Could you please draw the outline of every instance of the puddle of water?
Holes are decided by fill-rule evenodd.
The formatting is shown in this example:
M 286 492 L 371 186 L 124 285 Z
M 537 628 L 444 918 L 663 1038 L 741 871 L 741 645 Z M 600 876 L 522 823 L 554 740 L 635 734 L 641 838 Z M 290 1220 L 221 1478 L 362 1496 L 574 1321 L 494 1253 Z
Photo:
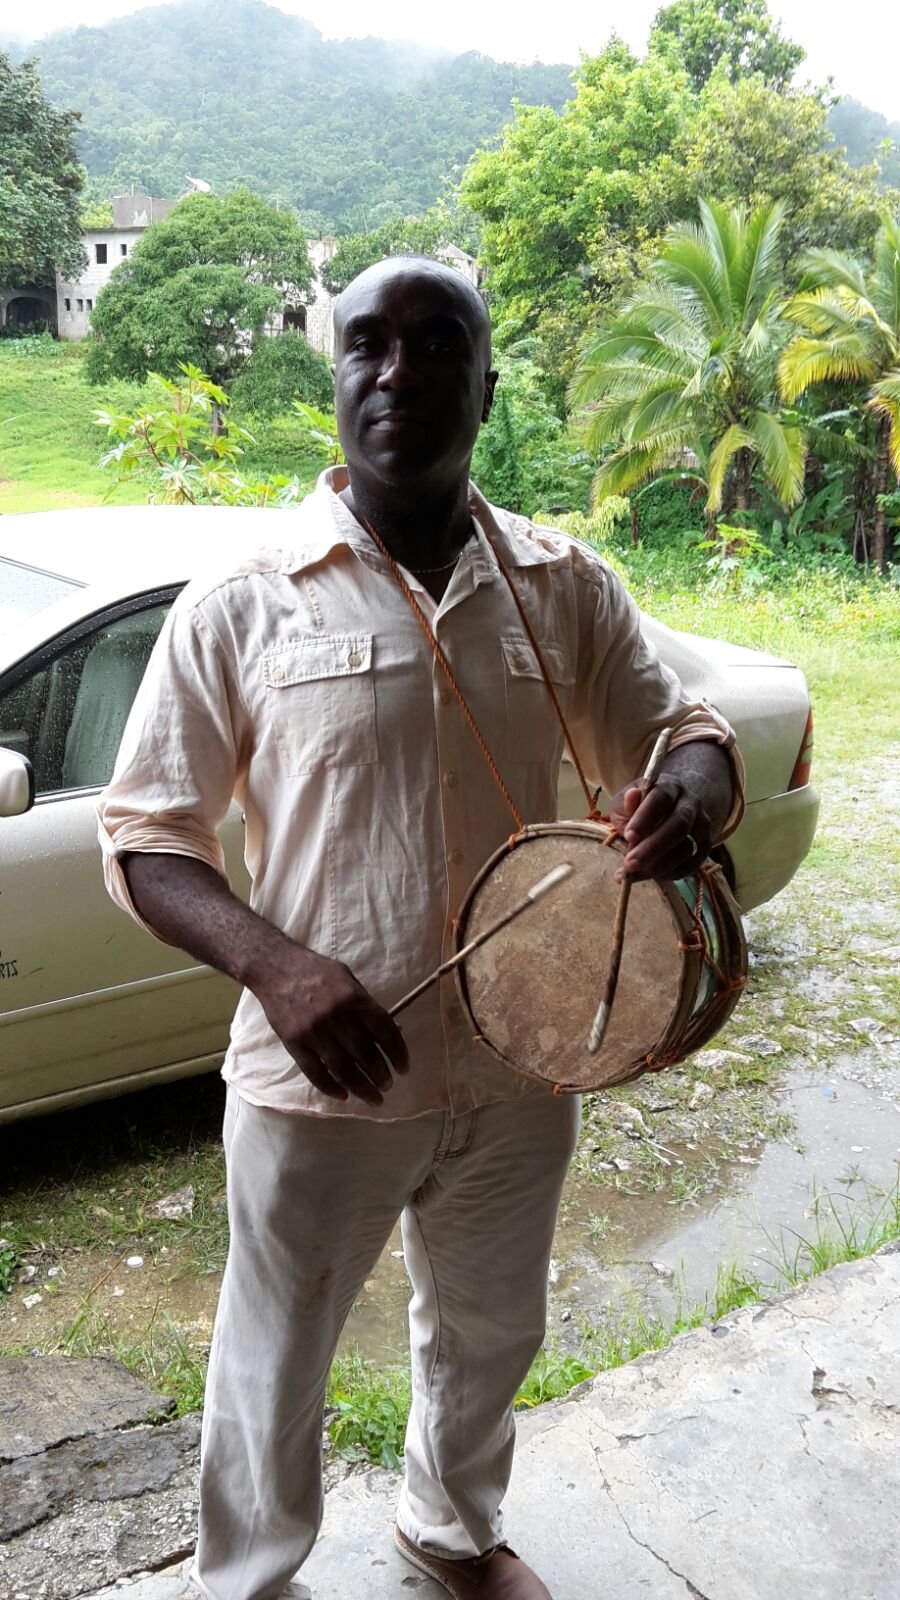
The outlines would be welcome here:
M 837 1197 L 850 1212 L 865 1205 L 865 1185 L 840 1181 L 857 1173 L 871 1184 L 892 1187 L 900 1158 L 900 1067 L 885 1065 L 873 1048 L 866 1048 L 829 1069 L 787 1069 L 775 1093 L 781 1108 L 795 1119 L 795 1130 L 789 1140 L 750 1145 L 742 1161 L 718 1161 L 714 1190 L 686 1206 L 673 1201 L 670 1188 L 633 1193 L 594 1185 L 589 1177 L 573 1174 L 568 1183 L 556 1239 L 550 1287 L 550 1330 L 565 1346 L 578 1347 L 581 1321 L 597 1322 L 613 1308 L 635 1304 L 648 1313 L 671 1314 L 680 1290 L 692 1302 L 715 1289 L 718 1264 L 739 1263 L 765 1281 L 774 1279 L 782 1229 L 787 1252 L 793 1248 L 789 1229 L 810 1238 L 815 1226 L 809 1210 L 814 1190 Z M 131 1341 L 144 1339 L 150 1326 L 166 1312 L 194 1345 L 209 1340 L 222 1275 L 195 1274 L 187 1244 L 147 1254 L 138 1269 L 109 1251 L 65 1252 L 62 1276 L 50 1280 L 43 1265 L 33 1283 L 18 1286 L 0 1308 L 0 1341 L 37 1348 L 50 1342 L 87 1306 L 108 1321 L 112 1335 Z M 365 1357 L 380 1364 L 404 1358 L 407 1347 L 406 1316 L 409 1293 L 398 1226 L 347 1320 L 341 1347 L 357 1346 Z M 718 1156 L 714 1139 L 705 1151 L 673 1142 L 668 1147 L 692 1166 Z M 592 1215 L 607 1217 L 601 1238 L 591 1238 Z M 41 1303 L 26 1310 L 21 1301 L 37 1291 Z
M 815 1188 L 836 1198 L 840 1209 L 843 1194 L 849 1214 L 864 1205 L 864 1184 L 842 1184 L 855 1170 L 871 1184 L 890 1188 L 896 1179 L 900 1148 L 900 1070 L 875 1065 L 868 1073 L 860 1074 L 860 1058 L 853 1056 L 828 1073 L 800 1068 L 786 1073 L 777 1097 L 797 1126 L 789 1142 L 761 1143 L 751 1149 L 747 1162 L 726 1162 L 719 1169 L 717 1190 L 686 1207 L 673 1203 L 668 1190 L 632 1194 L 594 1187 L 589 1179 L 573 1175 L 569 1182 L 557 1232 L 550 1288 L 550 1331 L 568 1345 L 578 1344 L 578 1319 L 599 1320 L 608 1309 L 634 1296 L 645 1311 L 669 1313 L 675 1308 L 678 1283 L 692 1302 L 715 1289 L 718 1265 L 736 1262 L 756 1272 L 762 1281 L 774 1280 L 782 1230 L 787 1253 L 797 1246 L 788 1230 L 812 1238 L 816 1225 L 809 1211 Z M 398 1359 L 406 1349 L 405 1313 L 410 1292 L 401 1258 L 398 1230 L 351 1314 L 344 1334 L 370 1359 Z M 611 1220 L 603 1239 L 594 1244 L 588 1233 L 588 1217 L 599 1211 Z

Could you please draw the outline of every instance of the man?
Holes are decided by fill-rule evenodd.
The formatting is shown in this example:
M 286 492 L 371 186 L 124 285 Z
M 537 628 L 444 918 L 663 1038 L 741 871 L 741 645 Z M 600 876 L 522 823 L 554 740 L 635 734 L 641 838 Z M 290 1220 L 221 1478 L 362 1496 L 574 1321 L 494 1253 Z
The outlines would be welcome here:
M 225 1066 L 230 1250 L 213 1341 L 204 1415 L 199 1536 L 193 1581 L 206 1600 L 267 1600 L 309 1593 L 294 1575 L 312 1548 L 321 1518 L 320 1421 L 327 1373 L 343 1320 L 402 1212 L 405 1259 L 414 1290 L 410 1311 L 413 1399 L 395 1536 L 401 1554 L 460 1600 L 549 1600 L 544 1582 L 504 1544 L 501 1510 L 513 1449 L 513 1399 L 544 1336 L 548 1264 L 560 1192 L 578 1130 L 579 1104 L 509 1071 L 472 1037 L 451 983 L 432 987 L 395 1026 L 386 1009 L 437 966 L 451 939 L 452 919 L 476 870 L 513 829 L 503 797 L 375 534 L 403 570 L 520 811 L 531 822 L 554 817 L 562 734 L 495 553 L 509 566 L 589 773 L 617 798 L 633 878 L 683 874 L 740 815 L 740 778 L 729 727 L 706 705 L 692 704 L 641 636 L 638 612 L 612 573 L 586 547 L 489 507 L 468 482 L 471 453 L 494 396 L 489 319 L 480 295 L 454 270 L 420 258 L 396 258 L 363 272 L 336 302 L 336 407 L 347 468 L 328 471 L 296 514 L 266 520 L 265 535 L 292 541 L 229 572 L 191 583 L 174 605 L 136 701 L 100 815 L 107 881 L 113 897 L 157 935 L 231 975 L 243 986 Z M 215 833 L 234 794 L 245 812 L 252 907 L 230 894 Z M 661 726 L 675 728 L 661 781 L 645 799 L 635 779 Z

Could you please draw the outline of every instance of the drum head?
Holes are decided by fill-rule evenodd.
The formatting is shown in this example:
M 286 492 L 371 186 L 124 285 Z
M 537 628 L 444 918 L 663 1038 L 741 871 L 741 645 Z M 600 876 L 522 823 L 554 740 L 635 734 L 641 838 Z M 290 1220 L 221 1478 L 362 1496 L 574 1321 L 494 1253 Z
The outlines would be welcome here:
M 586 1040 L 605 986 L 619 885 L 613 879 L 626 851 L 621 843 L 605 844 L 609 831 L 591 822 L 530 827 L 515 848 L 498 852 L 471 887 L 459 921 L 458 949 L 516 905 L 544 875 L 564 861 L 572 864 L 574 874 L 470 955 L 456 972 L 460 993 L 483 1040 L 515 1070 L 570 1089 L 604 1087 L 637 1075 L 666 1038 L 690 1017 L 701 962 L 678 948 L 690 926 L 690 913 L 673 886 L 648 881 L 635 883 L 631 894 L 619 981 L 606 1036 L 597 1055 L 589 1055 Z

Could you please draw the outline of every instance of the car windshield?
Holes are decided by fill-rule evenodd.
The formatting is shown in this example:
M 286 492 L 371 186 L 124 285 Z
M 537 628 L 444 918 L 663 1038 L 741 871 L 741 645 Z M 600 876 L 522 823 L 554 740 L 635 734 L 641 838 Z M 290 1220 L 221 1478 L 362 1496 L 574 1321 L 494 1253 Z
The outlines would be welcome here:
M 84 586 L 78 581 L 60 576 L 7 558 L 0 557 L 0 617 L 30 616 L 44 609 L 67 594 Z

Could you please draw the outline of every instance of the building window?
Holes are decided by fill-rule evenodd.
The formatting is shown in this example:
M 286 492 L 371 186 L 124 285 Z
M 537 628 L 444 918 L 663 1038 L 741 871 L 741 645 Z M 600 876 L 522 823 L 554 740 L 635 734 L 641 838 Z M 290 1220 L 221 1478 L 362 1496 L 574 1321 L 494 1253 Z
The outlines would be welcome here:
M 107 264 L 107 243 L 97 243 L 95 247 L 96 259 L 96 264 Z
M 79 298 L 76 302 L 78 312 L 83 312 L 84 308 L 83 300 Z
M 66 298 L 64 302 L 66 312 L 71 312 L 71 298 Z
M 87 299 L 86 305 L 88 312 L 92 311 L 93 307 L 93 299 Z
M 128 247 L 127 243 L 123 242 L 120 245 L 120 253 L 123 258 L 127 255 Z

